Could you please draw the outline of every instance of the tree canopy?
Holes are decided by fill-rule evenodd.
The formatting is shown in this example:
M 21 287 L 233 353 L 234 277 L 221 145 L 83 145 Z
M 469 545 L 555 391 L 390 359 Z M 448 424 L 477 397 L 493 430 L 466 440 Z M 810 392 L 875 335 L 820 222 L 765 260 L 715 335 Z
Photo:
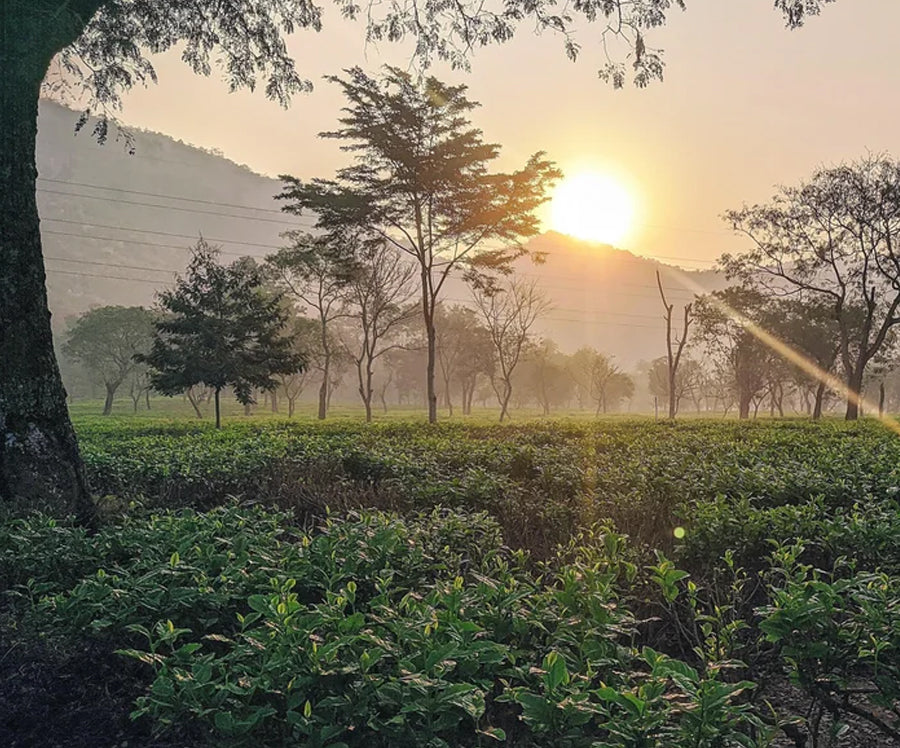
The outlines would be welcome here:
M 219 395 L 222 389 L 231 386 L 238 401 L 246 405 L 252 403 L 254 389 L 273 390 L 279 384 L 276 375 L 293 373 L 304 367 L 304 360 L 284 334 L 287 317 L 280 295 L 266 289 L 264 273 L 251 259 L 244 258 L 227 267 L 217 263 L 217 250 L 201 240 L 197 246 L 185 277 L 180 279 L 175 288 L 159 293 L 159 303 L 165 315 L 156 323 L 156 333 L 151 350 L 143 359 L 152 368 L 151 381 L 154 389 L 169 395 L 178 394 L 197 384 L 209 386 L 215 391 L 216 427 L 220 425 Z
M 106 389 L 106 398 L 103 414 L 108 415 L 111 411 L 115 393 L 126 378 L 138 365 L 135 356 L 147 352 L 153 335 L 154 323 L 154 314 L 143 307 L 104 306 L 90 310 L 81 315 L 73 324 L 67 333 L 64 351 L 70 358 L 80 362 L 99 379 Z
M 347 70 L 347 78 L 329 78 L 341 87 L 348 101 L 339 129 L 321 136 L 346 141 L 343 149 L 356 154 L 355 163 L 340 170 L 334 179 L 317 179 L 307 182 L 285 174 L 284 210 L 295 214 L 314 210 L 318 227 L 339 244 L 349 235 L 369 234 L 410 256 L 419 269 L 422 311 L 427 343 L 426 387 L 430 421 L 437 418 L 435 379 L 436 352 L 435 311 L 447 279 L 458 270 L 475 282 L 491 272 L 508 273 L 513 260 L 525 251 L 517 242 L 540 231 L 535 211 L 547 198 L 547 190 L 562 173 L 541 153 L 534 154 L 520 170 L 510 173 L 490 173 L 489 166 L 501 151 L 498 145 L 484 142 L 481 131 L 471 125 L 467 115 L 478 105 L 466 97 L 466 86 L 450 86 L 431 76 L 421 81 L 395 67 L 386 67 L 382 78 L 374 78 L 358 68 Z M 499 242 L 487 249 L 486 242 Z

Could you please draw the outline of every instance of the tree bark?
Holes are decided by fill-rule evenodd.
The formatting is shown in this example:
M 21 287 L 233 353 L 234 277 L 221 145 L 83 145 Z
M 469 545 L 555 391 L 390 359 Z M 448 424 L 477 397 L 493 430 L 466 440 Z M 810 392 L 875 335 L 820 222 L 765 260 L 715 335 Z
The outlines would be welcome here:
M 214 392 L 215 418 L 215 428 L 220 430 L 221 426 L 220 403 L 220 388 L 216 388 Z
M 53 349 L 37 204 L 35 147 L 40 86 L 53 55 L 80 35 L 84 23 L 68 12 L 52 12 L 45 2 L 21 3 L 4 2 L 0 4 L 0 206 L 0 410 L 0 503 L 17 513 L 41 510 L 57 516 L 73 514 L 87 524 L 95 519 L 95 509 L 89 493 L 73 427 L 66 406 L 66 396 Z
M 426 398 L 428 410 L 428 423 L 437 423 L 437 396 L 435 384 L 436 340 L 436 333 L 433 316 L 433 309 L 428 309 L 427 291 L 424 303 L 427 344 L 426 389 Z
M 845 420 L 851 421 L 858 419 L 860 415 L 859 398 L 862 388 L 862 383 L 864 372 L 864 366 L 857 365 L 851 373 L 847 382 L 850 393 L 847 399 L 847 403 L 845 415 Z
M 824 399 L 826 392 L 826 386 L 824 382 L 820 382 L 817 386 L 812 414 L 812 420 L 818 420 L 821 418 L 823 410 Z
M 105 384 L 106 394 L 105 401 L 102 415 L 106 416 L 111 414 L 114 400 L 114 396 L 117 389 L 118 385 Z

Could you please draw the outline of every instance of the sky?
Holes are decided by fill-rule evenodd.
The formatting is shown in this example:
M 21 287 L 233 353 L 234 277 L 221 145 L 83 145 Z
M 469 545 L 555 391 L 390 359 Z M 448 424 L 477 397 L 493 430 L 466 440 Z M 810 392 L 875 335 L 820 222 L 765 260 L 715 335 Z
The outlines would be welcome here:
M 543 150 L 568 174 L 594 170 L 623 184 L 635 201 L 635 225 L 620 247 L 689 267 L 708 267 L 723 252 L 740 251 L 744 245 L 720 218 L 726 210 L 769 199 L 778 184 L 792 184 L 810 175 L 816 167 L 882 152 L 900 155 L 900 46 L 896 42 L 900 5 L 896 0 L 838 0 L 798 31 L 788 31 L 769 0 L 688 0 L 687 12 L 672 11 L 667 25 L 650 33 L 648 43 L 665 51 L 665 80 L 643 89 L 614 90 L 596 76 L 604 61 L 597 26 L 578 29 L 583 52 L 575 64 L 566 59 L 559 36 L 535 36 L 524 26 L 512 42 L 476 52 L 469 73 L 437 65 L 431 72 L 444 80 L 469 85 L 469 96 L 482 104 L 471 116 L 488 141 L 503 144 L 497 169 L 518 169 L 533 152 Z M 291 174 L 302 178 L 329 177 L 348 160 L 335 142 L 317 138 L 317 133 L 334 127 L 344 101 L 336 87 L 321 78 L 357 64 L 374 73 L 384 63 L 409 66 L 409 48 L 402 45 L 365 45 L 363 25 L 342 20 L 334 7 L 326 6 L 323 32 L 300 31 L 288 40 L 300 71 L 316 84 L 312 94 L 298 96 L 287 110 L 265 99 L 262 91 L 229 93 L 219 74 L 204 79 L 191 73 L 175 51 L 154 59 L 160 84 L 126 93 L 121 118 L 126 124 L 157 131 L 199 146 L 221 150 L 225 156 L 265 175 Z M 549 230 L 550 208 L 542 213 Z

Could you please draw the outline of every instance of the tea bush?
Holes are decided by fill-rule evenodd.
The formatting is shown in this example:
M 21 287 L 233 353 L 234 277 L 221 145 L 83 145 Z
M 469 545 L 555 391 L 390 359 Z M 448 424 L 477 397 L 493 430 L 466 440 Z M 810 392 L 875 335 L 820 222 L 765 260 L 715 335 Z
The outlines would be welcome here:
M 604 527 L 595 528 L 591 547 L 571 546 L 536 575 L 524 553 L 505 550 L 493 519 L 440 509 L 406 518 L 371 512 L 328 521 L 312 532 L 293 527 L 289 514 L 231 504 L 203 513 L 188 509 L 131 519 L 93 535 L 38 517 L 8 526 L 5 538 L 30 547 L 29 556 L 4 555 L 5 580 L 13 582 L 30 628 L 73 642 L 88 636 L 114 642 L 122 654 L 146 665 L 149 685 L 134 714 L 152 717 L 161 730 L 188 720 L 205 725 L 213 744 L 341 746 L 469 746 L 497 744 L 548 746 L 764 746 L 766 728 L 744 696 L 753 683 L 727 680 L 717 662 L 700 662 L 700 670 L 647 648 L 635 648 L 636 624 L 623 595 L 637 572 L 623 537 Z M 86 550 L 80 578 L 34 561 L 54 554 L 59 545 Z

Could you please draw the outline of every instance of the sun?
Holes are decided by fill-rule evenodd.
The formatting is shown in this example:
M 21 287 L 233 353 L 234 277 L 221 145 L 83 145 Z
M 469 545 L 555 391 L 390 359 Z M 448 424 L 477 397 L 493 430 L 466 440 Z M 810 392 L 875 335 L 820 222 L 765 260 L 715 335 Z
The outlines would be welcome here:
M 629 234 L 632 229 L 635 211 L 633 198 L 621 183 L 608 176 L 590 171 L 565 178 L 555 190 L 551 206 L 552 229 L 580 239 L 619 245 Z

